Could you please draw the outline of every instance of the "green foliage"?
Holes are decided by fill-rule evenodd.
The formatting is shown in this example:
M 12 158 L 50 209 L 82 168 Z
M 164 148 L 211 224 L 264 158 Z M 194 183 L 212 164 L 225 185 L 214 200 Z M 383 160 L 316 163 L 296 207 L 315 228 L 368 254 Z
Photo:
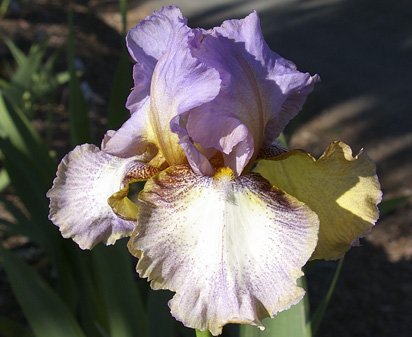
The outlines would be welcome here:
M 0 3 L 0 18 L 2 18 L 6 13 L 10 4 L 10 0 L 2 0 Z
M 212 336 L 209 331 L 202 331 L 196 330 L 196 337 L 212 337 Z
M 380 214 L 381 216 L 389 214 L 394 211 L 400 206 L 404 204 L 409 200 L 410 196 L 403 196 L 399 197 L 383 200 L 379 206 Z
M 126 35 L 127 25 L 127 0 L 119 0 L 119 9 L 121 14 L 122 22 L 122 34 L 123 36 Z
M 96 282 L 103 297 L 104 307 L 109 310 L 106 313 L 109 325 L 109 336 L 124 337 L 143 337 L 147 336 L 147 323 L 145 309 L 133 276 L 131 272 L 129 255 L 126 246 L 122 244 L 118 244 L 113 247 L 96 247 L 93 253 L 94 264 L 96 277 Z
M 131 87 L 132 86 L 131 77 L 131 66 L 128 55 L 127 50 L 123 48 L 115 71 L 112 83 L 112 88 L 109 102 L 108 107 L 108 127 L 111 129 L 116 129 L 120 127 L 124 121 L 128 118 L 129 114 L 128 110 L 125 107 L 125 103 Z
M 29 160 L 29 161 L 34 168 L 40 171 L 39 173 L 42 177 L 42 182 L 47 185 L 49 184 L 51 178 L 54 174 L 55 169 L 53 160 L 50 157 L 46 147 L 38 135 L 30 125 L 30 123 L 28 119 L 22 112 L 19 105 L 13 107 L 13 106 L 4 99 L 2 94 L 0 91 L 0 137 L 9 139 L 11 146 L 15 147 L 18 152 Z
M 80 81 L 77 75 L 75 64 L 75 39 L 74 34 L 73 13 L 69 12 L 68 18 L 69 28 L 69 32 L 67 50 L 67 55 L 69 74 L 70 78 L 69 83 L 69 101 L 68 105 L 70 124 L 71 144 L 74 146 L 78 144 L 91 142 L 90 125 L 88 114 L 88 108 L 80 85 Z
M 111 129 L 118 129 L 124 121 L 128 118 L 129 114 L 128 110 L 125 107 L 126 100 L 132 86 L 131 65 L 130 59 L 125 44 L 123 45 L 112 82 L 112 87 L 108 107 L 108 127 Z M 127 0 L 119 0 L 119 7 L 122 19 L 122 32 L 123 38 L 126 34 L 127 26 Z
M 21 260 L 6 250 L 0 248 L 0 255 L 2 259 L 2 264 L 15 294 L 22 308 L 24 313 L 30 324 L 36 337 L 51 337 L 55 336 L 64 337 L 86 337 L 74 317 L 59 297 L 43 280 L 43 279 Z
M 90 140 L 88 115 L 78 76 L 74 66 L 74 45 L 73 24 L 71 20 L 68 47 L 68 72 L 55 75 L 53 65 L 57 56 L 50 58 L 43 62 L 46 48 L 42 46 L 33 46 L 27 56 L 9 40 L 8 46 L 16 62 L 16 68 L 10 67 L 10 80 L 1 80 L 0 103 L 0 157 L 2 168 L 0 172 L 0 186 L 3 190 L 9 183 L 22 204 L 16 205 L 4 196 L 0 197 L 2 203 L 13 217 L 14 221 L 0 220 L 9 235 L 24 235 L 44 250 L 49 258 L 49 268 L 55 276 L 52 281 L 43 279 L 29 266 L 8 251 L 1 251 L 1 261 L 17 299 L 26 317 L 35 336 L 77 336 L 100 337 L 104 336 L 135 337 L 147 337 L 147 332 L 145 311 L 139 288 L 136 282 L 131 259 L 124 244 L 120 243 L 114 247 L 99 247 L 91 253 L 82 251 L 70 241 L 62 239 L 57 229 L 48 219 L 48 202 L 45 195 L 52 183 L 56 170 L 55 161 L 41 138 L 31 125 L 28 116 L 33 116 L 39 102 L 48 95 L 52 95 L 58 86 L 68 81 L 70 91 L 69 108 L 71 124 L 71 137 L 73 145 Z M 23 337 L 24 328 L 5 319 L 0 321 L 0 335 Z M 29 91 L 30 105 L 23 96 Z
M 6 170 L 4 169 L 0 169 L 0 193 L 10 184 L 10 180 Z
M 2 337 L 32 337 L 33 335 L 29 330 L 24 327 L 19 323 L 15 321 L 5 317 L 0 317 L 0 330 L 2 334 Z
M 47 50 L 45 43 L 32 45 L 27 55 L 10 40 L 4 40 L 9 49 L 16 64 L 15 68 L 10 65 L 5 65 L 9 70 L 10 80 L 0 79 L 0 88 L 6 98 L 10 101 L 12 105 L 17 106 L 26 114 L 30 114 L 34 109 L 33 104 L 48 100 L 49 102 L 52 95 L 59 86 L 68 82 L 69 76 L 67 71 L 55 73 L 55 66 L 58 55 L 58 51 L 46 58 Z
M 289 309 L 278 314 L 273 318 L 268 318 L 263 320 L 263 324 L 266 329 L 262 331 L 255 327 L 244 325 L 240 326 L 240 337 L 287 337 L 291 336 L 296 337 L 312 337 L 309 321 L 309 307 L 307 294 L 304 299 Z M 303 276 L 298 282 L 298 285 L 305 288 L 305 280 Z
M 316 336 L 320 325 L 322 321 L 327 308 L 329 304 L 335 289 L 338 280 L 342 269 L 344 258 L 341 258 L 339 261 L 336 269 L 330 284 L 326 294 L 311 317 L 310 320 L 310 328 L 313 336 Z

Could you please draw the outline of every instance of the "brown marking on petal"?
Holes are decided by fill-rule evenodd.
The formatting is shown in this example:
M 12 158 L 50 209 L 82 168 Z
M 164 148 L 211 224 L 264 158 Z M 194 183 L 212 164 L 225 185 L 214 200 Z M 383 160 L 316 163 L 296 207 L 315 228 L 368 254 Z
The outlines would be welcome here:
M 181 189 L 183 194 L 184 191 L 189 189 L 190 182 L 195 180 L 196 176 L 193 172 L 189 165 L 178 165 L 169 168 L 161 172 L 159 175 L 152 177 L 152 179 L 147 182 L 144 189 L 139 196 L 139 200 L 144 194 L 144 200 L 147 202 L 151 202 L 152 199 L 154 205 L 159 198 L 166 203 L 175 202 L 174 195 L 169 192 L 169 188 L 173 187 L 174 189 L 179 190 Z M 151 195 L 151 193 L 145 191 L 151 190 L 153 186 L 157 186 L 155 195 Z
M 251 160 L 244 169 L 243 174 L 247 174 L 255 168 L 257 159 L 258 160 L 265 159 L 270 159 L 274 160 L 276 157 L 276 159 L 280 156 L 287 154 L 288 152 L 287 148 L 284 147 L 277 143 L 275 143 L 268 146 L 264 146 L 259 152 L 256 157 L 256 161 Z
M 269 146 L 267 146 L 262 148 L 259 153 L 257 159 L 271 159 L 287 152 L 287 149 L 283 147 L 278 144 L 273 144 Z
M 275 200 L 286 210 L 292 211 L 296 208 L 296 204 L 293 204 L 290 199 L 285 192 L 270 184 L 271 183 L 260 175 L 261 174 L 254 173 L 249 173 L 248 175 L 239 177 L 238 180 L 241 184 L 247 186 L 252 189 L 257 191 L 261 191 L 260 198 L 266 202 L 269 205 L 273 203 L 273 200 Z
M 122 185 L 120 190 L 113 194 L 107 199 L 108 203 L 112 209 L 115 214 L 122 219 L 126 220 L 135 221 L 137 220 L 138 212 L 139 207 L 132 201 L 128 198 L 129 188 L 129 184 L 141 181 L 144 181 L 152 177 L 161 171 L 157 168 L 139 161 L 132 161 L 128 166 L 125 171 L 125 175 L 122 181 Z
M 224 161 L 223 154 L 220 152 L 216 152 L 209 160 L 209 161 L 213 167 L 223 167 L 224 165 Z
M 144 164 L 140 162 L 133 162 L 127 170 L 125 176 L 123 180 L 123 185 L 129 184 L 133 182 L 143 181 L 149 179 L 160 172 L 160 169 L 157 168 L 150 165 Z

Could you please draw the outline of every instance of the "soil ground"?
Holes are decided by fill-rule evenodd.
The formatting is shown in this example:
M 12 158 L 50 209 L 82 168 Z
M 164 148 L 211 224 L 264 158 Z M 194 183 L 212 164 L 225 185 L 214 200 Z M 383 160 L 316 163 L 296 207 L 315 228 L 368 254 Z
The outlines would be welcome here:
M 187 1 L 175 1 L 189 17 L 190 25 L 208 27 L 218 24 L 223 18 L 241 17 L 254 8 L 258 9 L 266 39 L 273 50 L 296 63 L 301 70 L 320 74 L 322 81 L 310 97 L 298 119 L 288 127 L 291 148 L 302 148 L 319 156 L 332 140 L 341 140 L 351 145 L 355 152 L 363 148 L 377 164 L 378 172 L 386 198 L 412 195 L 412 85 L 412 4 L 406 0 L 391 1 L 385 0 L 231 1 L 191 2 Z M 372 232 L 362 242 L 362 247 L 352 249 L 346 256 L 343 271 L 325 319 L 318 335 L 322 337 L 366 336 L 383 337 L 410 337 L 412 329 L 412 198 L 390 214 L 383 216 Z M 103 134 L 105 121 L 104 117 L 115 62 L 123 42 L 119 34 L 120 18 L 115 1 L 71 1 L 75 16 L 78 57 L 84 65 L 85 79 L 92 90 L 91 109 L 97 139 Z M 0 21 L 0 34 L 12 39 L 25 50 L 33 43 L 47 36 L 49 48 L 56 49 L 63 47 L 67 38 L 66 12 L 69 2 L 58 0 L 35 0 L 31 1 L 13 1 L 10 13 Z M 318 264 L 310 274 L 311 303 L 316 306 L 333 273 L 335 262 L 324 262 Z M 164 5 L 165 1 L 129 1 L 129 26 L 134 25 L 154 9 Z M 58 104 L 55 111 L 60 111 L 53 147 L 63 154 L 67 149 L 67 126 L 64 115 L 64 105 Z M 19 316 L 17 307 L 2 298 L 0 305 L 17 311 L 11 315 Z M 42 118 L 33 121 L 40 131 L 46 127 Z M 0 42 L 0 58 L 7 57 L 7 49 Z M 6 291 L 8 286 L 2 282 L 0 289 Z M 64 90 L 59 97 L 64 101 Z

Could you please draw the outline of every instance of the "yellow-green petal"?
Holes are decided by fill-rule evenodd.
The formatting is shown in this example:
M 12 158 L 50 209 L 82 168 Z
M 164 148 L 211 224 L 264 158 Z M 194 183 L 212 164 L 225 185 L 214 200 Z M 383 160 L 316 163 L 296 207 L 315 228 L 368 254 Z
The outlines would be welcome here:
M 317 160 L 304 151 L 294 150 L 269 160 L 263 160 L 259 161 L 254 171 L 259 173 L 277 187 L 308 205 L 320 218 L 319 241 L 311 259 L 335 259 L 341 257 L 359 237 L 363 236 L 370 230 L 377 220 L 379 215 L 377 205 L 381 200 L 382 195 L 374 164 L 364 152 L 353 157 L 351 147 L 341 142 L 335 142 L 330 145 L 322 156 Z
M 122 183 L 124 187 L 120 190 L 111 195 L 108 199 L 108 203 L 112 209 L 115 214 L 121 218 L 127 220 L 136 221 L 138 214 L 138 205 L 134 202 L 128 198 L 129 188 L 129 184 L 137 182 L 144 181 L 150 178 L 160 172 L 160 170 L 154 167 L 144 163 L 135 162 L 133 166 L 128 170 Z

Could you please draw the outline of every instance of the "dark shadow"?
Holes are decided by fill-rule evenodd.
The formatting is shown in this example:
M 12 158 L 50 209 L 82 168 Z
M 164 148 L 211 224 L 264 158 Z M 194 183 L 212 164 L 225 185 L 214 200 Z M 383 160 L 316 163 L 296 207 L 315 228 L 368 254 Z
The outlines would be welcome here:
M 217 6 L 211 7 L 204 11 L 196 15 L 190 16 L 189 25 L 191 27 L 199 27 L 207 29 L 215 26 L 220 24 L 220 22 L 213 22 L 213 19 L 217 17 L 221 17 L 223 13 L 228 12 L 230 13 L 231 10 L 235 10 L 237 7 L 241 6 L 250 2 L 249 0 L 239 0 L 235 2 L 223 3 Z M 235 17 L 230 17 L 231 20 Z
M 365 242 L 362 247 L 354 248 L 346 255 L 342 272 L 326 314 L 320 326 L 318 337 L 368 336 L 390 337 L 395 336 L 407 337 L 410 333 L 411 325 L 409 314 L 412 310 L 410 278 L 412 271 L 412 263 L 405 261 L 394 263 L 389 262 L 383 250 L 375 248 L 371 245 Z M 312 312 L 318 305 L 328 287 L 336 266 L 336 262 L 318 262 L 307 274 Z

